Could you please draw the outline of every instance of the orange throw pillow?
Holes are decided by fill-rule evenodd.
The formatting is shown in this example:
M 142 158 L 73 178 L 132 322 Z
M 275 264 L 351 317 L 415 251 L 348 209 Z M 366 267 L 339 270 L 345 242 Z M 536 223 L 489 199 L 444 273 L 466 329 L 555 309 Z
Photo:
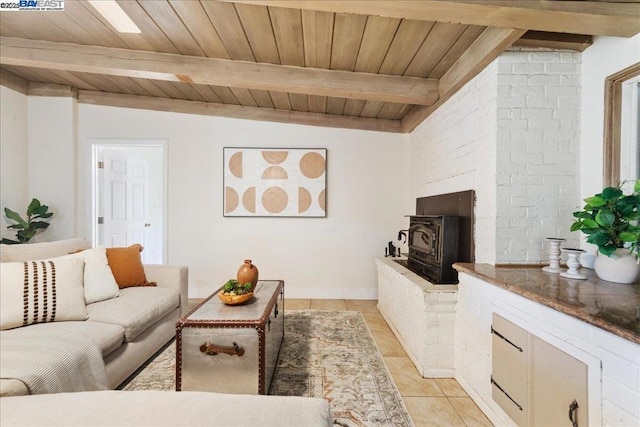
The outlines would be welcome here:
M 106 248 L 107 259 L 115 279 L 120 289 L 129 287 L 146 286 L 156 286 L 156 282 L 148 282 L 145 275 L 140 254 L 143 248 L 140 244 L 136 244 L 126 247 Z

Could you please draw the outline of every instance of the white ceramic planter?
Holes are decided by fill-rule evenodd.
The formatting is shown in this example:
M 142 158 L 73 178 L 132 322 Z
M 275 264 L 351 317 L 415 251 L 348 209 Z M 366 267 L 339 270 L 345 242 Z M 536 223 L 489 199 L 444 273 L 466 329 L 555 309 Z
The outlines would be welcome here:
M 628 284 L 636 282 L 640 273 L 640 266 L 637 262 L 636 256 L 632 254 L 626 249 L 618 249 L 609 257 L 599 253 L 594 263 L 594 268 L 597 275 L 602 279 L 608 281 Z

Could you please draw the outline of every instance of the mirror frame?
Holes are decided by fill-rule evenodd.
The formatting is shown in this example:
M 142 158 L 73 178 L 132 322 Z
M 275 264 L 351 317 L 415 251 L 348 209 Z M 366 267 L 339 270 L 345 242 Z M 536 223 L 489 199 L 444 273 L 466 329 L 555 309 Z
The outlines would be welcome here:
M 616 186 L 620 183 L 621 139 L 622 87 L 624 82 L 640 75 L 640 62 L 639 62 L 607 77 L 605 81 L 605 91 L 604 98 L 605 104 L 604 130 L 603 177 L 603 187 L 612 186 Z

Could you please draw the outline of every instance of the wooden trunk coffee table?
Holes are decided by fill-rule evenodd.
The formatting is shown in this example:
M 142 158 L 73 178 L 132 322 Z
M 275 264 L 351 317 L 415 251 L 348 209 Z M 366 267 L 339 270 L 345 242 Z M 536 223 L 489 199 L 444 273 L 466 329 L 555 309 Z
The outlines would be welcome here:
M 265 280 L 257 282 L 253 298 L 241 305 L 224 305 L 217 296 L 219 289 L 179 320 L 176 325 L 177 352 L 176 365 L 176 390 L 203 391 L 242 394 L 268 394 L 284 334 L 284 282 L 280 280 Z

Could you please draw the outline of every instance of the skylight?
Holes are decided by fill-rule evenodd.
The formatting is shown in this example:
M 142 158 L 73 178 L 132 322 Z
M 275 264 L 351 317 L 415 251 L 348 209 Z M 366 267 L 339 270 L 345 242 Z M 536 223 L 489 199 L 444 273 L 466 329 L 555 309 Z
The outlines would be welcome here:
M 118 32 L 125 33 L 141 33 L 141 31 L 115 0 L 87 0 Z

